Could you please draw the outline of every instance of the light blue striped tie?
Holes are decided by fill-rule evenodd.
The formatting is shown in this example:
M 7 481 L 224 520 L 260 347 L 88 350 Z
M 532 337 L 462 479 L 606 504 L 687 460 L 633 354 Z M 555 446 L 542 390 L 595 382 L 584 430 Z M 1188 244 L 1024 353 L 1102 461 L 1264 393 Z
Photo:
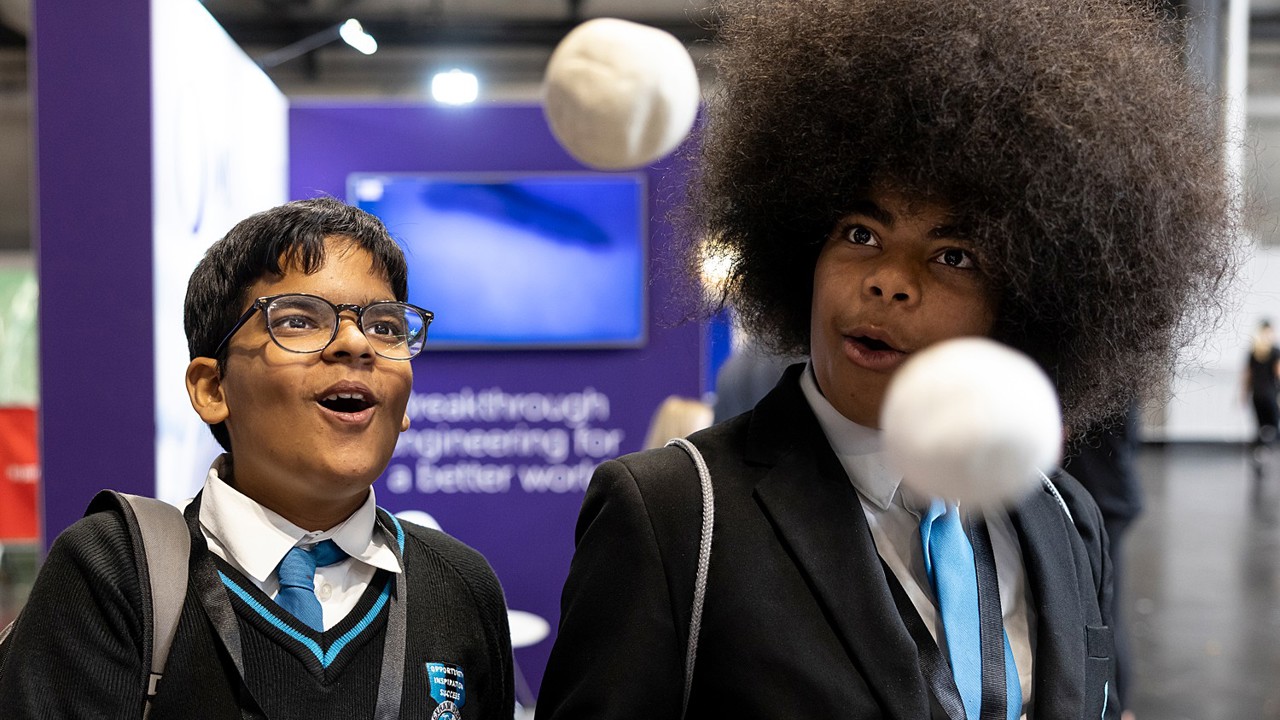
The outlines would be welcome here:
M 958 509 L 935 499 L 922 519 L 920 530 L 924 553 L 925 568 L 933 588 L 942 620 L 952 674 L 964 705 L 967 718 L 976 720 L 980 717 L 982 682 L 977 577 L 971 546 L 964 532 Z
M 323 615 L 320 602 L 315 594 L 314 579 L 317 568 L 331 565 L 349 556 L 331 540 L 325 540 L 309 550 L 298 547 L 291 548 L 278 567 L 280 589 L 275 602 L 303 623 L 317 631 L 323 631 Z
M 926 572 L 933 587 L 942 620 L 952 674 L 963 702 L 967 718 L 977 720 L 981 717 L 982 688 L 981 620 L 979 610 L 977 574 L 972 547 L 965 533 L 958 508 L 935 498 L 923 517 L 920 526 Z M 1016 720 L 1021 716 L 1022 698 L 1020 680 L 1007 635 L 1002 629 L 1006 695 L 1005 717 L 1009 720 Z

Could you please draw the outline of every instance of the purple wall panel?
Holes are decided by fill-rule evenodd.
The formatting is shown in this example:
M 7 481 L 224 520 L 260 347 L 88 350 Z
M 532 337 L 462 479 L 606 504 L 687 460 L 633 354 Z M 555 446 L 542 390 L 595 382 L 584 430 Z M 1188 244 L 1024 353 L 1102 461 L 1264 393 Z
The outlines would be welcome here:
M 43 532 L 47 543 L 80 516 L 95 492 L 104 487 L 149 495 L 154 487 L 152 344 L 150 0 L 35 0 L 32 60 L 37 198 L 35 246 L 41 290 L 40 329 Z
M 697 397 L 700 387 L 700 329 L 697 324 L 676 322 L 686 309 L 672 306 L 670 278 L 658 270 L 668 258 L 672 230 L 664 219 L 684 184 L 680 164 L 669 159 L 648 172 L 649 218 L 649 338 L 645 348 L 628 350 L 428 352 L 414 361 L 416 395 L 457 395 L 466 387 L 477 393 L 497 388 L 509 396 L 595 392 L 608 398 L 608 417 L 592 419 L 581 433 L 563 423 L 462 421 L 442 423 L 453 429 L 503 432 L 521 426 L 562 429 L 571 437 L 571 456 L 563 463 L 575 471 L 600 461 L 579 446 L 589 433 L 623 433 L 618 453 L 639 450 L 654 409 L 669 394 Z M 538 107 L 327 106 L 303 105 L 290 110 L 291 197 L 302 198 L 322 193 L 345 198 L 347 174 L 354 172 L 527 172 L 584 171 L 555 141 Z M 417 467 L 434 463 L 404 454 L 392 460 L 392 473 L 402 473 L 399 484 L 384 477 L 377 486 L 380 504 L 391 510 L 418 509 L 432 514 L 447 531 L 484 553 L 503 582 L 510 607 L 538 614 L 556 626 L 560 593 L 572 553 L 573 530 L 583 493 L 579 485 L 566 492 L 528 490 L 520 481 L 519 469 L 541 461 L 518 455 L 506 458 L 440 458 L 428 472 L 452 462 L 457 470 L 482 465 L 515 470 L 515 478 L 492 493 L 422 482 Z M 553 638 L 515 652 L 528 685 L 536 692 Z M 440 421 L 415 416 L 414 430 L 440 428 Z M 410 299 L 430 308 L 430 297 Z

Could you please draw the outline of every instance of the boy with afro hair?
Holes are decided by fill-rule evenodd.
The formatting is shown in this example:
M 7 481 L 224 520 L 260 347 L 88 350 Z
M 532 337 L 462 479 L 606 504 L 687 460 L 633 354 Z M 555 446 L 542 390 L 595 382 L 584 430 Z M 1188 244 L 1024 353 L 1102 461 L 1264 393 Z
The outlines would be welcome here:
M 1178 346 L 1219 309 L 1216 292 L 1232 268 L 1234 217 L 1215 106 L 1183 67 L 1165 22 L 1148 7 L 1112 0 L 790 0 L 727 3 L 717 50 L 718 91 L 710 98 L 687 220 L 690 240 L 706 238 L 735 260 L 724 296 L 746 328 L 780 353 L 807 354 L 752 411 L 690 436 L 708 464 L 715 500 L 713 547 L 691 681 L 685 678 L 701 517 L 697 474 L 685 451 L 672 447 L 627 456 L 600 466 L 583 503 L 557 637 L 538 701 L 539 718 L 733 717 L 1088 719 L 1119 716 L 1114 679 L 1110 559 L 1098 508 L 1075 480 L 1059 472 L 1016 504 L 969 523 L 973 552 L 994 562 L 995 638 L 978 648 L 950 641 L 923 541 L 934 499 L 917 497 L 883 463 L 878 417 L 889 377 L 909 355 L 944 339 L 967 335 L 989 336 L 1031 356 L 1056 383 L 1068 436 L 1079 436 L 1167 378 Z

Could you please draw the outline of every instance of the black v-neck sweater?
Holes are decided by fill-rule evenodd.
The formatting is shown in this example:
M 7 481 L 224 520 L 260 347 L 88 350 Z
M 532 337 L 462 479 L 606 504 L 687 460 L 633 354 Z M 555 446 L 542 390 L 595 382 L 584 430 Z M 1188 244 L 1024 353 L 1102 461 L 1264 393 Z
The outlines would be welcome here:
M 356 606 L 343 621 L 326 632 L 317 632 L 294 620 L 228 564 L 214 558 L 239 630 L 246 677 L 242 682 L 197 594 L 196 583 L 191 581 L 175 640 L 152 712 L 152 720 L 261 717 L 277 720 L 329 718 L 372 718 L 377 696 L 387 622 L 390 573 L 379 570 Z M 142 593 L 129 532 L 121 515 L 102 511 L 79 521 L 56 540 L 0 659 L 0 716 L 6 719 L 139 718 L 144 698 L 143 641 L 150 628 L 144 621 Z M 476 551 L 437 531 L 405 524 L 404 577 L 408 591 L 406 652 L 400 718 L 429 720 L 438 703 L 432 697 L 428 663 L 442 663 L 461 671 L 466 696 L 459 712 L 464 719 L 510 720 L 514 701 L 508 624 L 502 591 L 490 567 Z

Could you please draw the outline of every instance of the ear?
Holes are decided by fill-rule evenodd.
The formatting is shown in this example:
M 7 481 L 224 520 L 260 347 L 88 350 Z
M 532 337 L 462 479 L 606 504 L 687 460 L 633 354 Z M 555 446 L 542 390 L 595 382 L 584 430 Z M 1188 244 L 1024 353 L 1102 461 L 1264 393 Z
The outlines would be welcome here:
M 197 357 L 190 362 L 187 368 L 185 378 L 187 391 L 193 408 L 206 424 L 215 425 L 225 421 L 229 414 L 221 383 L 221 378 L 215 358 Z
M 410 418 L 407 413 L 403 417 L 401 427 L 401 432 L 405 432 L 409 429 L 411 425 Z

